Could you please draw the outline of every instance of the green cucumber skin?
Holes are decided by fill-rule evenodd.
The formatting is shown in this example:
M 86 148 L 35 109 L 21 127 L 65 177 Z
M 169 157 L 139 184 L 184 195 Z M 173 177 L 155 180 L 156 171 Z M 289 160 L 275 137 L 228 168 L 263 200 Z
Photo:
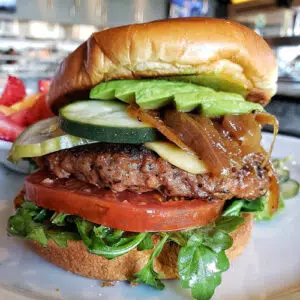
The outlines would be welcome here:
M 60 115 L 60 128 L 64 131 L 71 135 L 72 135 L 100 142 L 111 143 L 120 143 L 139 144 L 143 143 L 157 140 L 158 136 L 156 129 L 148 127 L 142 128 L 124 128 L 116 127 L 100 126 L 83 123 L 79 123 L 66 118 Z

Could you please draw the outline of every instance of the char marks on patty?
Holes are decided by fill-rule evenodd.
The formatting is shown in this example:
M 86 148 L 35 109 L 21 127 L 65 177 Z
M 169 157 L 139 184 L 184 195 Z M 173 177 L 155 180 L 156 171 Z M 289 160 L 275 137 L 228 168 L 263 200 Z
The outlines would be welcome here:
M 87 182 L 100 187 L 108 188 L 116 192 L 127 190 L 140 193 L 157 190 L 169 197 L 173 197 L 200 198 L 210 200 L 225 200 L 233 198 L 254 199 L 264 195 L 269 186 L 269 178 L 267 168 L 261 168 L 261 164 L 264 158 L 264 154 L 250 154 L 244 157 L 243 162 L 243 167 L 239 170 L 233 170 L 231 176 L 225 177 L 215 177 L 210 174 L 195 175 L 182 170 L 176 167 L 164 160 L 154 153 L 141 145 L 115 144 L 97 143 L 92 145 L 64 150 L 44 156 L 40 160 L 43 166 L 51 170 L 57 177 L 62 178 L 74 177 L 82 181 Z

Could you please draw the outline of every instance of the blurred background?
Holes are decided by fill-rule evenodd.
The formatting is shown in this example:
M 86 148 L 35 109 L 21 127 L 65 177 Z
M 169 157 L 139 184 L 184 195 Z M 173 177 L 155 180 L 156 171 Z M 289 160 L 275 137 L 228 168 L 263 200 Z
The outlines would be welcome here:
M 235 20 L 251 28 L 265 38 L 276 54 L 279 65 L 279 83 L 278 92 L 268 110 L 279 118 L 282 133 L 300 136 L 300 106 L 299 102 L 300 94 L 300 0 L 156 0 L 0 0 L 0 92 L 5 83 L 9 74 L 23 79 L 29 94 L 38 91 L 38 80 L 51 78 L 58 64 L 64 56 L 71 52 L 94 32 L 107 28 L 132 23 L 140 23 L 160 19 L 195 16 L 202 16 L 224 18 Z

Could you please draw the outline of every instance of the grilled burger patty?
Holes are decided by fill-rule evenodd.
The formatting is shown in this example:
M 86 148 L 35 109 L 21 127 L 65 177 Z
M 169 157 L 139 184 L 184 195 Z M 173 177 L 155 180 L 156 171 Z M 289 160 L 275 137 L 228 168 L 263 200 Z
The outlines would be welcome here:
M 243 161 L 243 166 L 241 170 L 233 170 L 231 177 L 220 178 L 212 176 L 209 174 L 195 175 L 182 170 L 170 164 L 151 151 L 141 145 L 127 145 L 99 143 L 92 145 L 65 150 L 47 155 L 39 159 L 39 163 L 53 172 L 57 177 L 62 178 L 74 177 L 82 181 L 87 182 L 100 187 L 108 188 L 116 192 L 127 190 L 140 193 L 157 190 L 169 197 L 180 197 L 224 200 L 233 198 L 254 199 L 264 195 L 269 186 L 268 171 L 260 166 L 264 158 L 264 154 L 251 154 L 246 156 Z

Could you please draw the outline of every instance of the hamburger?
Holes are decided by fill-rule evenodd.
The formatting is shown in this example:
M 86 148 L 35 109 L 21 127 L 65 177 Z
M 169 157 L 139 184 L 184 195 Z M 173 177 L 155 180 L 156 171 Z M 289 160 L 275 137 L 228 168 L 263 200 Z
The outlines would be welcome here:
M 278 130 L 277 119 L 263 110 L 276 91 L 277 67 L 275 57 L 265 41 L 253 31 L 235 22 L 210 18 L 186 18 L 160 21 L 109 29 L 94 34 L 62 61 L 51 83 L 47 101 L 56 117 L 41 121 L 28 128 L 15 142 L 10 153 L 10 160 L 15 161 L 24 158 L 33 158 L 40 169 L 26 178 L 24 187 L 15 200 L 16 213 L 8 219 L 8 233 L 25 239 L 39 255 L 63 269 L 83 276 L 105 280 L 126 280 L 150 285 L 158 289 L 164 289 L 162 279 L 179 279 L 183 288 L 190 288 L 193 297 L 197 299 L 211 298 L 231 260 L 242 252 L 250 237 L 254 213 L 262 210 L 271 215 L 277 210 L 279 198 L 278 181 L 270 160 L 272 145 L 266 150 L 261 147 L 261 129 L 266 123 L 274 126 L 274 139 Z

